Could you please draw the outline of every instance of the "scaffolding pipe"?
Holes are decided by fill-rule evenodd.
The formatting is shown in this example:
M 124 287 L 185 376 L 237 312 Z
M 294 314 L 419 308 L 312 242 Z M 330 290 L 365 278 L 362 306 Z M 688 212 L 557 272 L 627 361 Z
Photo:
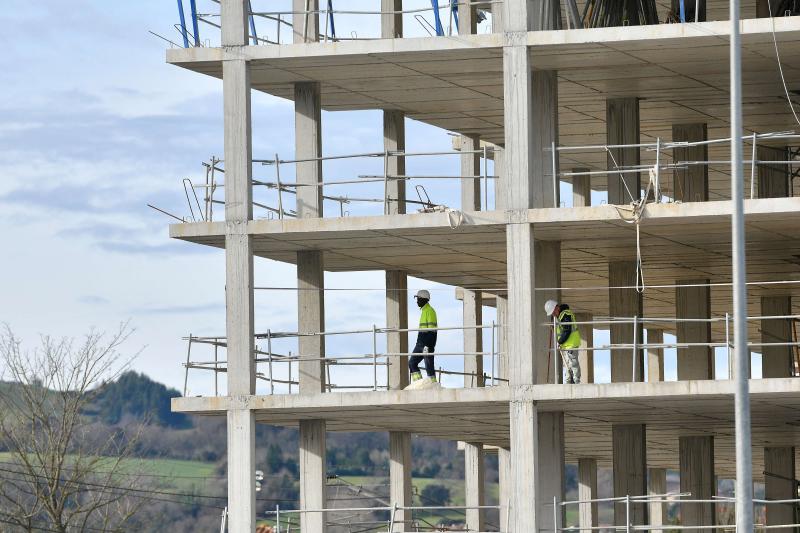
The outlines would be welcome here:
M 741 39 L 739 26 L 740 10 L 740 0 L 730 0 L 730 97 L 731 119 L 731 154 L 733 162 L 731 170 L 731 197 L 733 205 L 732 226 L 732 255 L 735 359 L 735 390 L 736 490 L 736 533 L 749 533 L 753 531 L 753 498 L 751 432 L 749 388 L 749 351 L 747 347 L 747 298 L 746 285 L 743 192 L 742 176 L 743 170 L 742 147 Z

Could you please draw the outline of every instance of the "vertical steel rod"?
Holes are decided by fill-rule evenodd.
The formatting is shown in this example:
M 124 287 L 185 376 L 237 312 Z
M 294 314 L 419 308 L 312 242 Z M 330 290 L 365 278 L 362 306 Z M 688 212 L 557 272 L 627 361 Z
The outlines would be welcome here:
M 270 393 L 274 395 L 274 381 L 273 376 L 272 353 L 272 347 L 271 330 L 268 329 L 267 333 L 268 347 L 268 360 L 270 380 Z
M 280 507 L 278 503 L 276 506 L 276 533 L 280 533 Z
M 215 368 L 214 377 L 215 381 L 214 386 L 215 396 L 219 396 L 218 389 L 218 380 L 219 376 L 218 367 L 218 342 L 215 342 L 214 351 L 214 362 Z
M 373 323 L 373 332 L 372 330 L 373 338 L 373 377 L 374 381 L 373 386 L 373 391 L 377 391 L 377 334 L 376 327 Z
M 659 136 L 656 143 L 656 154 L 655 177 L 655 181 L 654 202 L 659 203 L 661 198 L 660 191 L 660 149 L 661 141 Z M 647 200 L 645 198 L 645 203 Z
M 559 181 L 557 171 L 557 157 L 556 144 L 554 140 L 551 144 L 551 148 L 553 156 L 552 161 L 553 190 L 554 196 L 554 203 L 553 207 L 556 208 L 560 207 L 558 200 L 558 191 Z
M 755 199 L 755 187 L 756 167 L 757 145 L 757 134 L 754 132 L 752 136 L 752 146 L 751 167 L 750 190 L 750 199 Z
M 483 173 L 484 195 L 484 210 L 489 211 L 488 190 L 488 165 L 487 148 L 484 144 L 483 149 Z
M 731 153 L 732 165 L 731 169 L 732 231 L 732 254 L 734 321 L 735 394 L 736 460 L 736 533 L 749 533 L 753 531 L 753 500 L 751 430 L 749 389 L 749 369 L 750 365 L 746 323 L 747 305 L 743 208 L 742 121 L 741 62 L 740 9 L 740 0 L 730 0 L 730 67 Z
M 632 378 L 631 382 L 637 382 L 637 365 L 638 359 L 637 355 L 638 343 L 638 316 L 633 316 L 633 336 L 632 367 Z
M 626 495 L 626 501 L 625 499 L 626 507 L 626 523 L 625 527 L 626 533 L 630 533 L 631 531 L 630 507 L 630 495 Z
M 495 341 L 496 343 L 495 336 L 495 331 L 496 327 L 494 319 L 492 322 L 491 347 L 491 382 L 493 387 L 496 383 L 495 380 L 495 360 L 496 356 Z
M 557 317 L 554 316 L 553 319 L 552 332 L 553 356 L 554 380 L 554 384 L 558 384 L 559 378 L 557 360 L 560 356 L 560 350 L 557 342 L 558 340 L 556 331 L 557 325 Z
M 731 357 L 730 329 L 729 320 L 729 313 L 726 312 L 725 317 L 725 330 L 726 344 L 728 367 L 728 380 L 733 379 L 733 361 Z
M 280 178 L 280 162 L 278 154 L 276 152 L 275 156 L 276 174 L 276 179 L 278 191 L 278 211 L 279 219 L 283 219 L 283 215 L 282 192 L 282 188 Z
M 190 332 L 187 353 L 187 357 L 185 374 L 184 385 L 184 392 L 183 396 L 185 397 L 187 396 L 188 380 L 188 375 L 190 359 L 192 340 L 192 336 Z
M 288 366 L 289 366 L 288 374 L 288 378 L 289 394 L 293 393 L 292 392 L 292 363 L 291 359 L 292 353 L 290 352 L 292 351 L 288 352 L 289 360 Z
M 554 533 L 558 533 L 558 519 L 557 521 L 558 513 L 558 509 L 557 496 L 553 496 L 553 529 Z
M 389 163 L 388 156 L 389 158 L 388 151 L 385 151 L 384 154 L 384 215 L 389 214 L 388 203 L 388 167 Z

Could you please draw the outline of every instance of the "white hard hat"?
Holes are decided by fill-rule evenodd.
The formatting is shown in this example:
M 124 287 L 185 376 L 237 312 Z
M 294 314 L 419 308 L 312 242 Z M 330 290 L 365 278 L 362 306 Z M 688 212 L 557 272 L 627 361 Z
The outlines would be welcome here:
M 430 294 L 428 290 L 418 290 L 415 296 L 416 298 L 420 298 L 430 300 Z
M 544 308 L 547 316 L 551 316 L 555 310 L 559 303 L 554 300 L 549 300 L 545 303 Z

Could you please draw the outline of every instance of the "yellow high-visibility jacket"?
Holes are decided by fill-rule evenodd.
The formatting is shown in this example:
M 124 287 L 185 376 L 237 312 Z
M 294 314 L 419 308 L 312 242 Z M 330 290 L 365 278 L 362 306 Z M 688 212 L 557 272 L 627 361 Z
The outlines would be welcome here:
M 577 321 L 575 315 L 568 309 L 562 311 L 559 315 L 556 327 L 556 333 L 557 339 L 561 348 L 567 350 L 579 348 L 581 344 L 581 338 L 578 326 L 574 323 Z

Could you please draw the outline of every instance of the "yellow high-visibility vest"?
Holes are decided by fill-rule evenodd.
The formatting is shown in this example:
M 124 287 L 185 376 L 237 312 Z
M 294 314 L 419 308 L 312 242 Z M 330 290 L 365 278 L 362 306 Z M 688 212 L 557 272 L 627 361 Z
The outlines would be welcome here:
M 432 306 L 428 302 L 421 308 L 421 312 L 419 324 L 419 328 L 422 329 L 437 328 L 438 326 L 436 313 Z
M 572 330 L 565 342 L 559 346 L 563 349 L 575 349 L 580 347 L 581 343 L 581 338 L 580 333 L 576 324 L 577 321 L 575 315 L 569 310 L 564 310 L 559 314 L 556 332 L 556 339 L 560 338 L 563 331 L 562 322 L 568 318 L 571 319 L 572 325 L 571 323 Z

